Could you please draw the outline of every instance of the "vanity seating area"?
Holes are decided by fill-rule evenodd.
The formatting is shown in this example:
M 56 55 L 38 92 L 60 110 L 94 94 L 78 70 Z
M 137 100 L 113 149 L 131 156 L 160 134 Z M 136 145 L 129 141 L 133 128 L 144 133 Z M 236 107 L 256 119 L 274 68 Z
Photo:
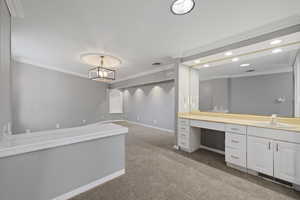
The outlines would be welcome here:
M 249 173 L 256 175 L 261 174 L 291 183 L 296 190 L 300 190 L 299 186 L 300 184 L 300 118 L 281 118 L 271 119 L 271 117 L 239 114 L 228 114 L 196 111 L 187 113 L 178 113 L 177 132 L 177 142 L 180 150 L 192 153 L 202 147 L 201 142 L 201 129 L 209 129 L 224 132 L 225 136 L 225 159 L 227 166 Z

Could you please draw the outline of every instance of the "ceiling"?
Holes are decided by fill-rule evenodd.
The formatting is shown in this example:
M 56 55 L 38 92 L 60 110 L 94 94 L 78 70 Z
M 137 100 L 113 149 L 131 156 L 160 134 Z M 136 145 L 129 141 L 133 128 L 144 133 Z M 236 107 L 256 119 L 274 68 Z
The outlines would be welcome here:
M 159 68 L 150 64 L 156 62 L 168 63 L 173 58 L 184 55 L 191 50 L 256 28 L 287 17 L 300 14 L 300 0 L 254 0 L 250 1 L 232 0 L 225 1 L 215 0 L 196 0 L 196 6 L 190 14 L 183 16 L 176 16 L 171 14 L 170 9 L 171 0 L 153 0 L 149 1 L 133 0 L 111 0 L 107 1 L 101 0 L 53 0 L 49 1 L 31 0 L 22 1 L 24 18 L 14 18 L 12 22 L 12 55 L 16 60 L 86 76 L 88 67 L 80 61 L 80 54 L 94 52 L 108 54 L 119 57 L 123 62 L 117 73 L 117 79 L 122 79 L 135 74 Z

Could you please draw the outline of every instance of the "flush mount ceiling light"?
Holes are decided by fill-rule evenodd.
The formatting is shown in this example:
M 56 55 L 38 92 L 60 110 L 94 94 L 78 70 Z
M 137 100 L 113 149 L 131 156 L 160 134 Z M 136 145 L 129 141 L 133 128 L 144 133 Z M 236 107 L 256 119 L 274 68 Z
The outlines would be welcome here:
M 88 74 L 89 79 L 99 81 L 108 81 L 115 80 L 116 71 L 117 70 L 113 69 L 121 64 L 121 60 L 113 56 L 108 55 L 96 54 L 92 54 L 88 53 L 90 54 L 85 54 L 81 56 L 81 60 L 86 64 L 93 67 L 94 68 L 89 69 Z
M 174 0 L 171 6 L 171 12 L 176 15 L 184 15 L 192 11 L 195 5 L 195 1 L 193 0 Z
M 281 48 L 276 48 L 278 49 L 274 49 L 273 48 L 272 53 L 277 54 L 275 53 L 279 53 L 283 51 Z
M 247 63 L 246 63 L 245 64 L 241 64 L 240 67 L 246 67 L 251 65 Z
M 281 43 L 283 41 L 281 40 L 277 39 L 270 42 L 271 45 L 275 45 Z
M 230 56 L 234 54 L 230 51 L 229 51 L 225 53 L 226 56 Z
M 232 59 L 232 62 L 236 62 L 240 60 L 238 59 L 240 58 L 236 57 Z
M 199 59 L 197 60 L 195 60 L 194 63 L 196 64 L 200 64 L 201 62 L 201 60 Z

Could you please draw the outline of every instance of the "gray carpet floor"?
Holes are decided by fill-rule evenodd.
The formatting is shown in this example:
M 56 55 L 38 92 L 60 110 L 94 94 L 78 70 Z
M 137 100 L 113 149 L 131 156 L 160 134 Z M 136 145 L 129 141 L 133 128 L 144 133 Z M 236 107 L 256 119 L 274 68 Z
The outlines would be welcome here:
M 265 180 L 261 178 L 246 174 L 230 168 L 226 167 L 224 160 L 224 156 L 204 150 L 200 150 L 194 153 L 190 154 L 174 150 L 172 147 L 174 143 L 174 138 L 173 134 L 153 129 L 121 122 L 120 124 L 129 127 L 129 133 L 126 140 L 126 174 L 122 176 L 75 197 L 71 200 L 203 200 L 276 200 L 300 199 L 300 193 L 280 185 Z

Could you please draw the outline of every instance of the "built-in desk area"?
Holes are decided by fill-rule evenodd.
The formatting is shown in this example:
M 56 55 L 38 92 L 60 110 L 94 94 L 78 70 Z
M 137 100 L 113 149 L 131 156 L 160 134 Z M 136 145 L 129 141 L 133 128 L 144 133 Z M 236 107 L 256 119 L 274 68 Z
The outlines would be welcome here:
M 194 113 L 178 113 L 178 145 L 180 149 L 191 153 L 202 147 L 201 142 L 201 129 L 219 130 L 225 133 L 225 160 L 228 166 L 241 170 L 245 172 L 260 173 L 290 182 L 296 185 L 300 185 L 300 118 L 278 118 L 277 126 L 269 124 L 270 117 L 235 114 L 212 113 L 202 112 L 196 112 Z

